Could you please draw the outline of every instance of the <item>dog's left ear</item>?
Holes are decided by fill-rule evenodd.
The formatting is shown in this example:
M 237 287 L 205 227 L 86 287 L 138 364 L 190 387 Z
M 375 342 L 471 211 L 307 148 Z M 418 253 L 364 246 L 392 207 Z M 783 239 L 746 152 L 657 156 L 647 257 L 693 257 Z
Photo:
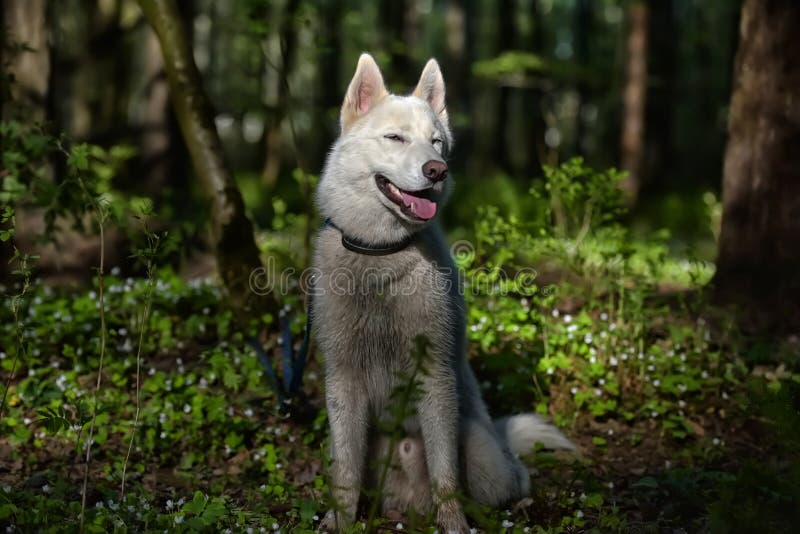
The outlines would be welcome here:
M 341 109 L 340 120 L 342 132 L 346 131 L 357 119 L 365 114 L 388 94 L 379 68 L 372 56 L 366 53 L 362 53 L 359 59 L 356 71 L 350 83 Z
M 413 95 L 427 101 L 444 126 L 448 128 L 448 116 L 445 103 L 445 83 L 438 62 L 434 59 L 430 59 L 423 70 L 416 88 L 413 93 Z

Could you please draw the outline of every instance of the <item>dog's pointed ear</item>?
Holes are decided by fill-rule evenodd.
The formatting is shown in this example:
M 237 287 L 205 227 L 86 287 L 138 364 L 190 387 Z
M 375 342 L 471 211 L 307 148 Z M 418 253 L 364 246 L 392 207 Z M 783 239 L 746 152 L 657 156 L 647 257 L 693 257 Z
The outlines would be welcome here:
M 443 76 L 438 63 L 435 59 L 430 59 L 427 63 L 423 70 L 416 88 L 412 94 L 426 101 L 430 106 L 439 118 L 443 125 L 448 126 L 448 116 L 445 101 L 445 85 Z
M 383 98 L 388 94 L 379 67 L 371 55 L 363 52 L 359 59 L 356 71 L 348 87 L 341 110 L 340 118 L 342 131 L 347 130 L 357 118 L 365 114 L 371 109 Z

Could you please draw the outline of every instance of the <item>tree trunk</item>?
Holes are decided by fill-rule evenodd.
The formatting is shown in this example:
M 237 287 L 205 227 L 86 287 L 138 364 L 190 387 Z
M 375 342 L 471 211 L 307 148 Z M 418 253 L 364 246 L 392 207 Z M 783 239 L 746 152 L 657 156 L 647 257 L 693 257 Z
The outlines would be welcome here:
M 50 58 L 47 35 L 47 0 L 3 0 L 3 24 L 9 31 L 11 41 L 29 48 L 21 50 L 14 56 L 10 58 L 8 73 L 13 74 L 15 82 L 11 87 L 13 99 L 17 107 L 24 107 L 29 118 L 40 122 L 46 119 L 46 101 L 50 68 Z
M 264 134 L 265 159 L 262 169 L 262 180 L 269 189 L 274 189 L 280 174 L 282 158 L 286 144 L 281 133 L 283 121 L 291 112 L 290 91 L 288 79 L 290 73 L 294 67 L 297 46 L 296 17 L 300 4 L 299 0 L 289 0 L 282 14 L 282 21 L 278 32 L 280 53 L 280 70 L 277 74 L 277 101 L 269 119 L 269 125 Z M 291 150 L 296 151 L 294 145 Z
M 272 309 L 273 299 L 258 298 L 249 286 L 251 273 L 262 267 L 253 235 L 253 226 L 245 214 L 243 200 L 224 157 L 220 140 L 214 125 L 212 108 L 203 89 L 199 73 L 174 0 L 140 0 L 139 3 L 149 23 L 155 30 L 160 42 L 175 112 L 201 187 L 211 204 L 211 224 L 212 239 L 220 276 L 227 290 L 231 306 L 240 320 L 257 317 L 266 309 Z
M 628 14 L 628 23 L 626 80 L 623 96 L 623 106 L 624 104 L 621 146 L 621 168 L 628 172 L 628 177 L 620 184 L 632 205 L 636 202 L 641 184 L 641 172 L 644 153 L 644 141 L 645 127 L 644 120 L 646 100 L 647 76 L 647 30 L 648 8 L 643 2 L 636 2 L 630 6 Z
M 743 5 L 740 26 L 740 43 L 736 58 L 734 87 L 730 105 L 729 138 L 724 158 L 723 215 L 715 281 L 719 301 L 743 303 L 751 328 L 800 330 L 800 170 L 800 62 L 796 53 L 797 31 L 800 26 L 800 4 L 795 0 L 746 0 Z
M 494 117 L 494 132 L 491 136 L 492 142 L 492 156 L 493 164 L 503 172 L 511 174 L 513 169 L 509 152 L 510 140 L 510 122 L 508 118 L 512 89 L 505 85 L 501 85 L 497 90 L 496 111 Z M 517 48 L 517 35 L 515 21 L 515 9 L 516 5 L 513 0 L 500 0 L 497 4 L 497 41 L 498 47 L 497 54 Z
M 577 62 L 588 73 L 591 67 L 590 42 L 594 25 L 594 3 L 590 0 L 578 0 L 575 17 L 575 50 Z M 591 88 L 586 77 L 580 76 L 576 86 L 579 99 L 575 122 L 575 135 L 573 151 L 576 154 L 582 154 L 585 146 L 584 139 L 587 133 L 583 115 L 587 105 L 591 100 Z

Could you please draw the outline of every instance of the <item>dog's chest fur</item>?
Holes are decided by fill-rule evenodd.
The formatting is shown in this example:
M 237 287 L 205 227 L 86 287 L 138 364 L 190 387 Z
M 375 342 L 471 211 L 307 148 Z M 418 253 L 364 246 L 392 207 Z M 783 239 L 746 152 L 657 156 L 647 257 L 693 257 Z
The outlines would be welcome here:
M 326 360 L 326 376 L 343 375 L 365 389 L 374 409 L 379 411 L 394 387 L 398 372 L 408 371 L 413 361 L 414 338 L 423 334 L 435 349 L 432 353 L 450 355 L 451 361 L 430 362 L 434 365 L 454 365 L 463 333 L 463 307 L 458 289 L 458 278 L 439 227 L 432 226 L 419 233 L 412 245 L 402 251 L 384 256 L 368 256 L 349 251 L 342 246 L 340 232 L 325 227 L 318 238 L 314 263 L 315 270 L 313 316 L 316 337 Z

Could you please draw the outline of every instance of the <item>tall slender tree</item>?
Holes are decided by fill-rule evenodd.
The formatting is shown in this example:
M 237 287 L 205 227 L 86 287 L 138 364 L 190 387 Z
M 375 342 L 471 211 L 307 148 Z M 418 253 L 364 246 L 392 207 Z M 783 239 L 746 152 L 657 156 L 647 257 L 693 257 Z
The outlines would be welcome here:
M 628 176 L 621 184 L 631 203 L 635 203 L 640 189 L 642 164 L 644 156 L 645 112 L 647 80 L 647 33 L 648 5 L 640 0 L 632 2 L 628 12 L 628 27 L 626 51 L 626 79 L 623 96 L 624 112 L 623 110 L 621 167 L 628 172 Z
M 47 38 L 47 2 L 43 0 L 4 0 L 2 7 L 2 23 L 10 31 L 10 41 L 23 47 L 14 56 L 7 59 L 8 70 L 14 77 L 14 82 L 11 87 L 13 99 L 18 105 L 22 105 L 34 120 L 43 121 L 46 115 L 46 99 L 49 87 L 50 59 Z
M 750 319 L 759 320 L 753 326 L 800 329 L 800 149 L 800 62 L 796 58 L 797 30 L 800 26 L 800 3 L 795 0 L 744 0 L 740 23 L 740 42 L 735 64 L 735 78 L 729 116 L 729 137 L 724 160 L 723 196 L 723 214 L 715 281 L 721 301 L 736 301 L 744 305 Z
M 157 34 L 164 59 L 164 65 L 170 85 L 173 106 L 200 185 L 211 206 L 211 233 L 220 276 L 227 290 L 231 306 L 239 319 L 244 319 L 271 307 L 273 299 L 259 298 L 249 287 L 251 273 L 262 267 L 254 240 L 252 224 L 245 214 L 243 199 L 224 156 L 220 140 L 214 125 L 212 108 L 202 86 L 201 79 L 174 0 L 140 0 L 139 3 L 148 21 Z

